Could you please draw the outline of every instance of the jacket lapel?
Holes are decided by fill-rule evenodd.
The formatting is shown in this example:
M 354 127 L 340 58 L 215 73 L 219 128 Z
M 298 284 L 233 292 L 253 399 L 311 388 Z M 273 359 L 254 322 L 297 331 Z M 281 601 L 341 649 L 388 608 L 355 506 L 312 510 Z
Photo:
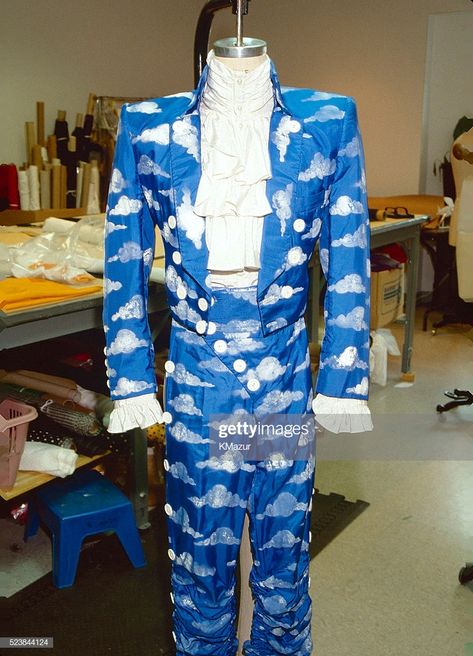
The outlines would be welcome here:
M 171 125 L 170 138 L 171 168 L 177 224 L 177 229 L 182 260 L 182 266 L 198 283 L 207 293 L 211 291 L 205 281 L 207 275 L 208 251 L 205 238 L 205 219 L 194 214 L 193 209 L 201 175 L 200 154 L 200 137 L 201 129 L 199 112 L 183 115 Z
M 258 299 L 261 300 L 266 290 L 282 272 L 286 255 L 292 244 L 292 224 L 294 219 L 292 207 L 294 200 L 298 176 L 302 141 L 303 127 L 301 123 L 287 113 L 276 109 L 271 116 L 269 147 L 272 175 L 271 179 L 267 181 L 266 192 L 268 200 L 273 209 L 273 213 L 265 216 L 263 230 L 260 259 L 261 268 L 258 280 Z

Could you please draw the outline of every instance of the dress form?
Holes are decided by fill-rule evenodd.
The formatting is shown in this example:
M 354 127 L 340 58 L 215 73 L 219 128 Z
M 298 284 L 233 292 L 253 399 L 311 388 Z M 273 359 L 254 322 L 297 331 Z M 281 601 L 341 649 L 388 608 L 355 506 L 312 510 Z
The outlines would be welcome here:
M 240 647 L 247 640 L 249 640 L 250 636 L 254 604 L 249 583 L 249 576 L 253 564 L 253 560 L 249 535 L 249 521 L 248 516 L 246 514 L 244 522 L 239 555 L 240 580 L 240 594 L 238 624 L 237 635 Z M 250 71 L 256 69 L 265 59 L 267 55 L 259 55 L 254 57 L 237 58 L 216 56 L 216 59 L 229 68 L 233 70 L 244 71 Z
M 456 246 L 456 255 L 459 295 L 465 302 L 473 302 L 473 276 L 471 272 L 471 251 L 473 244 L 473 129 L 459 136 L 453 146 L 451 159 L 457 193 L 449 234 L 449 244 Z
M 473 176 L 473 166 L 465 159 L 458 159 L 455 152 L 463 147 L 473 152 L 473 128 L 462 134 L 456 139 L 452 147 L 451 161 L 453 172 L 457 197 L 451 220 L 449 235 L 449 242 L 451 246 L 456 246 L 457 242 L 457 233 L 460 207 L 462 212 L 469 212 L 470 217 L 473 217 L 473 207 L 468 207 L 462 208 L 462 203 L 460 200 L 462 193 L 462 186 L 467 178 Z

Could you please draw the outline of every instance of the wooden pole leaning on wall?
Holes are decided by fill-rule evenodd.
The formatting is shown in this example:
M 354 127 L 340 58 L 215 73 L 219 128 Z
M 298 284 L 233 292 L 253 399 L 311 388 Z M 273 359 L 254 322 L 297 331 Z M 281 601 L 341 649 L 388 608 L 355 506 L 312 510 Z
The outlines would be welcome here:
M 45 131 L 44 114 L 45 104 L 41 101 L 37 101 L 36 105 L 37 119 L 37 136 L 36 143 L 42 146 L 46 146 L 45 137 Z
M 35 126 L 34 122 L 26 122 L 25 125 L 26 147 L 26 160 L 27 164 L 32 163 L 32 151 L 33 147 L 36 143 L 35 130 Z

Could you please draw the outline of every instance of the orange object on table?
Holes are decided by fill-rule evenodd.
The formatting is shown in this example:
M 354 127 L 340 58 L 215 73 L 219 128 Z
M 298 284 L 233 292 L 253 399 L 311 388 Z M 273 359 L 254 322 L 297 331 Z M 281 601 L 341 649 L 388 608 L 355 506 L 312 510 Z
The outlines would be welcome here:
M 42 279 L 28 278 L 8 278 L 0 282 L 0 310 L 6 313 L 34 307 L 40 305 L 60 302 L 82 297 L 96 294 L 102 291 L 102 284 L 93 284 L 85 286 L 73 286 L 66 284 Z

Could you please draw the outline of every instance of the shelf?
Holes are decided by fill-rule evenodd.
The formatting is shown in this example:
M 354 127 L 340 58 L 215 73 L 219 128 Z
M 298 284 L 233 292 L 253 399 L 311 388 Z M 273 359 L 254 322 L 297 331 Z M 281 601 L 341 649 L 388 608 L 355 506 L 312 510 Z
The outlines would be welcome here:
M 26 211 L 22 210 L 5 210 L 0 213 L 0 225 L 16 225 L 27 224 L 42 221 L 50 217 L 63 218 L 71 218 L 83 216 L 87 211 L 83 208 L 70 208 L 54 209 L 46 209 Z
M 19 471 L 17 475 L 16 481 L 14 486 L 9 488 L 0 488 L 0 497 L 5 500 L 8 501 L 52 480 L 58 480 L 58 477 L 43 473 L 31 471 Z M 107 451 L 94 457 L 79 456 L 76 466 L 76 470 L 93 462 L 97 461 L 110 454 L 110 451 Z

